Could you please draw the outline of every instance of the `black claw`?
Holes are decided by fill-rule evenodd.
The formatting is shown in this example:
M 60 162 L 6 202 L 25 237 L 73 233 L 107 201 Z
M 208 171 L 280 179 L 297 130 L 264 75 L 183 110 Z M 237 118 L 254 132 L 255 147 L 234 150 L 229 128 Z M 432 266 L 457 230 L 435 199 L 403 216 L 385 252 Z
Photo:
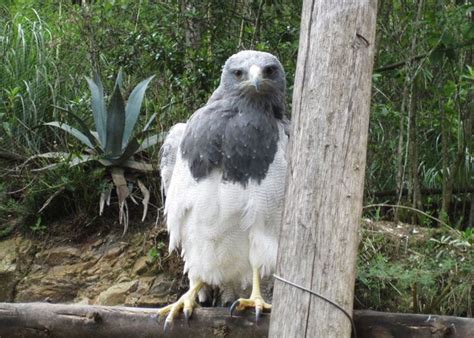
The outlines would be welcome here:
M 164 331 L 163 329 L 164 335 L 168 335 L 167 334 L 169 331 L 171 327 L 172 323 L 173 322 L 170 322 L 166 320 L 165 319 L 164 327 Z
M 189 328 L 189 325 L 190 327 L 189 320 L 191 313 L 190 309 L 184 309 L 183 312 L 184 314 L 185 322 Z
M 238 305 L 241 303 L 239 302 L 241 301 L 237 300 L 231 305 L 230 310 L 230 315 L 232 318 L 233 314 L 233 313 Z
M 262 313 L 262 309 L 258 307 L 256 309 L 256 313 L 255 317 L 256 319 L 256 323 L 257 325 L 259 321 L 259 317 L 260 318 Z

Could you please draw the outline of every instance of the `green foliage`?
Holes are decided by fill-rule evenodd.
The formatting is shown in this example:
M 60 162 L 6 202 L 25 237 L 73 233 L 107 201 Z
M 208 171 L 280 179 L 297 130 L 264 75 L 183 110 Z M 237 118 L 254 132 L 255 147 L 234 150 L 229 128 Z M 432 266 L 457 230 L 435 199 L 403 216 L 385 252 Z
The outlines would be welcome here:
M 124 170 L 126 168 L 131 168 L 137 171 L 153 171 L 153 167 L 149 164 L 132 160 L 134 155 L 158 143 L 162 139 L 157 135 L 148 136 L 143 142 L 139 142 L 139 138 L 146 134 L 156 114 L 152 116 L 140 133 L 132 137 L 132 133 L 137 122 L 146 89 L 153 76 L 139 83 L 132 91 L 126 104 L 121 94 L 124 74 L 120 71 L 115 82 L 114 90 L 107 108 L 103 85 L 99 77 L 96 73 L 93 79 L 87 78 L 91 94 L 92 115 L 94 120 L 96 131 L 89 130 L 86 121 L 71 112 L 67 111 L 69 115 L 79 125 L 79 129 L 57 121 L 48 122 L 43 125 L 60 128 L 73 136 L 87 147 L 87 151 L 77 154 L 65 152 L 52 152 L 35 155 L 29 159 L 40 158 L 59 158 L 70 167 L 89 162 L 95 161 L 106 167 L 110 167 L 110 175 L 112 179 L 113 185 L 103 187 L 100 199 L 100 214 L 102 214 L 106 201 L 110 199 L 111 189 L 115 184 L 119 205 L 119 222 L 124 224 L 124 234 L 127 230 L 129 219 L 127 202 L 130 192 Z M 145 219 L 148 209 L 149 191 L 141 181 L 137 179 L 137 183 L 143 195 L 144 214 L 141 220 Z M 50 169 L 56 166 L 48 165 L 45 169 Z
M 416 20 L 419 2 L 380 2 L 378 17 L 378 46 L 373 83 L 372 115 L 370 125 L 366 188 L 369 193 L 380 191 L 394 191 L 401 187 L 407 191 L 400 200 L 396 194 L 391 195 L 390 204 L 413 205 L 414 174 L 410 167 L 414 164 L 417 168 L 416 174 L 422 193 L 422 199 L 416 206 L 461 228 L 468 226 L 469 195 L 457 194 L 451 198 L 449 210 L 441 210 L 443 195 L 447 194 L 449 184 L 456 190 L 472 187 L 473 159 L 472 116 L 472 81 L 470 77 L 472 58 L 469 54 L 473 44 L 472 6 L 453 1 L 424 2 L 419 20 Z M 441 194 L 424 194 L 423 190 L 444 188 Z M 416 154 L 411 157 L 408 145 L 414 138 Z M 414 120 L 409 120 L 410 108 L 416 116 Z M 384 66 L 398 63 L 398 65 L 388 69 Z M 401 174 L 401 183 L 397 183 L 397 174 Z M 409 136 L 409 130 L 414 130 L 414 135 Z M 404 218 L 398 215 L 403 219 L 412 221 L 412 217 Z M 381 203 L 376 197 L 370 199 Z
M 360 246 L 356 287 L 356 298 L 358 307 L 384 311 L 398 312 L 435 313 L 462 316 L 472 313 L 473 305 L 470 300 L 472 296 L 474 281 L 474 252 L 471 248 L 474 244 L 474 237 L 472 231 L 460 232 L 449 230 L 426 230 L 422 228 L 410 228 L 405 225 L 397 227 L 392 223 L 374 223 L 373 227 L 369 225 L 363 231 L 363 239 Z
M 152 263 L 159 262 L 157 263 L 161 264 L 161 260 L 163 257 L 163 255 L 166 250 L 166 244 L 162 242 L 158 242 L 155 246 L 150 249 L 147 254 L 148 260 Z
M 134 155 L 158 143 L 162 139 L 157 135 L 148 136 L 142 142 L 138 139 L 143 137 L 147 132 L 156 115 L 151 117 L 141 132 L 131 137 L 137 122 L 146 88 L 153 77 L 148 78 L 137 85 L 132 91 L 126 105 L 122 95 L 123 72 L 119 71 L 108 108 L 106 109 L 104 89 L 100 78 L 96 75 L 94 80 L 86 78 L 91 92 L 92 112 L 96 131 L 90 130 L 85 121 L 70 111 L 66 112 L 79 126 L 79 129 L 58 121 L 44 123 L 44 125 L 60 128 L 73 136 L 87 147 L 87 153 L 76 155 L 57 153 L 59 158 L 68 157 L 71 166 L 92 161 L 97 161 L 105 166 L 130 166 L 137 170 L 153 170 L 145 163 L 136 162 L 131 160 Z M 36 156 L 54 157 L 54 152 Z
M 34 232 L 32 233 L 36 233 L 36 234 L 45 232 L 45 231 L 47 228 L 45 224 L 43 224 L 41 217 L 38 217 L 35 224 L 31 226 L 30 225 L 30 229 Z

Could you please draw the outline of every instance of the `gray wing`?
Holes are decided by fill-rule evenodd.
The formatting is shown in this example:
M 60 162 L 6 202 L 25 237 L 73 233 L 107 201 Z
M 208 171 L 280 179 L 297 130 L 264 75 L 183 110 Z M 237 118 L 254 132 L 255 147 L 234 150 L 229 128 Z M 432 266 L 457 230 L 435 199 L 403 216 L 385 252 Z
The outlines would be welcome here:
M 289 137 L 290 137 L 291 125 L 291 121 L 288 117 L 284 116 L 283 115 L 282 122 L 284 129 L 285 134 Z
M 167 193 L 170 183 L 173 172 L 176 159 L 177 152 L 185 130 L 186 128 L 186 123 L 178 123 L 170 129 L 160 150 L 159 157 L 160 155 L 160 166 L 161 184 L 162 200 Z

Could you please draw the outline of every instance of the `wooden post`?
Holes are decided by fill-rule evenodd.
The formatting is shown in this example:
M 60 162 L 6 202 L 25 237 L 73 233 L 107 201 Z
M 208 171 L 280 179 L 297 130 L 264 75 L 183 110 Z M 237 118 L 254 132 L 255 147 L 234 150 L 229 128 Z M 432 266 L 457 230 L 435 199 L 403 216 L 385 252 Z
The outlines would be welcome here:
M 285 207 L 280 237 L 277 275 L 302 286 L 311 289 L 341 305 L 347 312 L 352 313 L 359 222 L 361 217 L 369 117 L 376 18 L 376 0 L 304 0 L 297 67 L 293 97 L 292 130 L 289 149 L 290 155 Z M 349 337 L 351 332 L 350 322 L 343 312 L 329 303 L 276 279 L 274 291 L 273 305 L 269 337 Z

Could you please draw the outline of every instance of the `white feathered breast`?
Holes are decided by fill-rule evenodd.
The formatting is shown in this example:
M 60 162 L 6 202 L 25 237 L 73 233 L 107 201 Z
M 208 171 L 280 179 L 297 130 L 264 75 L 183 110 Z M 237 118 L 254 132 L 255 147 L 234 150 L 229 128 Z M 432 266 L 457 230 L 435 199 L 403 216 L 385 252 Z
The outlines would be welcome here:
M 287 166 L 286 151 L 288 138 L 284 131 L 283 123 L 278 122 L 279 139 L 277 151 L 265 177 L 260 183 L 251 179 L 245 187 L 241 184 L 224 181 L 221 169 L 214 169 L 208 176 L 197 181 L 192 175 L 187 162 L 182 158 L 179 146 L 185 130 L 185 124 L 179 124 L 172 128 L 163 146 L 160 166 L 163 185 L 166 193 L 165 212 L 170 239 L 170 251 L 180 247 L 185 263 L 185 268 L 191 281 L 199 279 L 208 284 L 217 286 L 232 283 L 241 283 L 244 288 L 251 280 L 252 267 L 260 267 L 263 276 L 271 273 L 275 267 L 277 255 L 278 235 L 283 205 L 286 170 Z

